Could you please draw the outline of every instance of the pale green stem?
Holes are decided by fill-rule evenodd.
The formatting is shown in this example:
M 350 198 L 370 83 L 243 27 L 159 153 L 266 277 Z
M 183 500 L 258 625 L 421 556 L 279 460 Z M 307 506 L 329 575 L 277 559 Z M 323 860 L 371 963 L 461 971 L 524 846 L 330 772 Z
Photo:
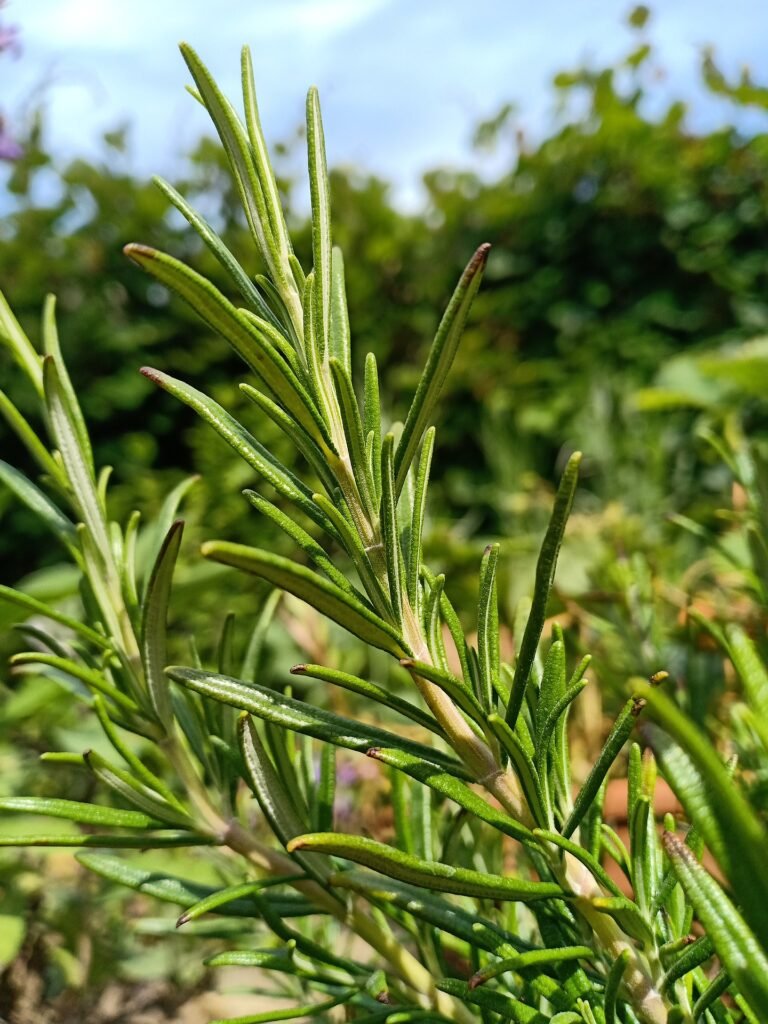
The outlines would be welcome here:
M 631 955 L 623 980 L 623 984 L 630 998 L 634 1011 L 645 1024 L 666 1024 L 668 1017 L 667 1008 L 644 959 L 636 947 L 625 935 L 613 919 L 593 906 L 591 900 L 603 894 L 597 882 L 587 868 L 571 854 L 566 853 L 560 871 L 561 883 L 577 897 L 573 905 L 586 921 L 597 941 L 597 946 L 614 961 L 627 949 Z

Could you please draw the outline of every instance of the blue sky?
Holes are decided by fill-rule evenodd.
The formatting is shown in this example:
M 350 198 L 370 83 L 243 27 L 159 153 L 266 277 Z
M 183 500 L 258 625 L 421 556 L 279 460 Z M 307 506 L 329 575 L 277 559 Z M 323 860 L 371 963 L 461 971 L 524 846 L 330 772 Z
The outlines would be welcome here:
M 520 123 L 532 137 L 545 131 L 553 116 L 553 94 L 548 84 L 554 72 L 585 61 L 606 62 L 627 51 L 632 37 L 625 23 L 631 4 L 620 0 L 528 0 L 278 0 L 10 0 L 2 16 L 22 26 L 24 52 L 20 60 L 0 59 L 0 106 L 11 115 L 41 95 L 47 96 L 50 143 L 58 154 L 94 153 L 100 133 L 124 121 L 131 124 L 132 161 L 137 173 L 173 175 L 185 153 L 206 125 L 203 113 L 182 89 L 188 77 L 175 45 L 182 38 L 192 42 L 231 95 L 237 91 L 239 45 L 247 41 L 252 47 L 265 129 L 272 139 L 289 138 L 302 116 L 306 87 L 314 82 L 320 88 L 331 163 L 361 165 L 395 181 L 403 202 L 418 202 L 418 179 L 423 169 L 447 163 L 469 165 L 490 174 L 494 157 L 470 151 L 471 127 L 510 99 L 518 106 Z M 656 3 L 650 30 L 665 75 L 659 91 L 696 98 L 697 65 L 702 46 L 713 44 L 721 64 L 731 74 L 748 64 L 760 79 L 768 41 L 768 8 L 765 0 L 666 0 Z M 699 95 L 694 107 L 699 124 L 715 125 L 726 118 L 723 105 Z

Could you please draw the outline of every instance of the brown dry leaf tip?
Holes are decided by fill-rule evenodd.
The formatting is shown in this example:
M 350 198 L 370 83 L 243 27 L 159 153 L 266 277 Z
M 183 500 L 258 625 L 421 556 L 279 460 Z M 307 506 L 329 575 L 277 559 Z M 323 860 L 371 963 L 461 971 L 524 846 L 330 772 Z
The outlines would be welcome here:
M 409 670 L 414 667 L 414 659 L 410 658 L 403 658 L 398 662 L 402 667 Z
M 633 705 L 631 713 L 634 717 L 638 717 L 646 706 L 648 702 L 643 698 L 637 697 L 633 697 Z
M 293 666 L 289 670 L 291 674 L 300 675 L 305 673 L 307 668 L 306 664 L 301 663 Z
M 658 686 L 669 678 L 669 672 L 665 670 L 660 670 L 649 676 L 649 682 L 651 686 Z
M 469 978 L 468 982 L 468 986 L 471 991 L 475 989 L 484 983 L 485 979 L 478 973 Z
M 189 918 L 185 912 L 184 914 L 180 915 L 176 922 L 175 926 L 177 929 L 181 927 L 188 922 Z
M 393 1001 L 390 996 L 388 990 L 384 990 L 375 997 L 378 1002 L 382 1004 L 388 1005 L 392 1005 Z
M 689 852 L 683 841 L 674 833 L 664 829 L 662 836 L 662 840 L 667 852 L 671 855 L 681 856 L 685 857 Z
M 374 747 L 367 749 L 365 753 L 367 757 L 375 759 L 379 759 L 380 755 L 380 748 Z
M 145 366 L 140 368 L 140 373 L 149 379 L 154 382 L 158 382 L 160 376 L 158 371 L 151 367 Z
M 471 261 L 468 269 L 473 273 L 487 262 L 488 257 L 491 247 L 491 243 L 486 242 L 481 244 L 476 251 Z
M 131 258 L 135 255 L 153 259 L 157 254 L 157 250 L 150 246 L 140 243 L 128 243 L 123 248 L 123 253 Z

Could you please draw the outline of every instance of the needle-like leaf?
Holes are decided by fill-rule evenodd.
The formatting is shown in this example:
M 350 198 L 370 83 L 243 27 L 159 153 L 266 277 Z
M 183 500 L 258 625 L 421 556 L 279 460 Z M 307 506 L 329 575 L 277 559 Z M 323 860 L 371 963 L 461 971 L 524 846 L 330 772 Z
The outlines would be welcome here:
M 442 736 L 443 731 L 431 715 L 376 683 L 361 678 L 342 671 L 315 664 L 301 664 L 293 667 L 291 672 L 302 677 L 311 677 L 343 688 L 389 708 L 415 722 L 423 728 Z
M 513 729 L 523 703 L 544 623 L 547 605 L 554 577 L 560 548 L 575 494 L 581 457 L 581 452 L 575 452 L 569 459 L 559 485 L 551 518 L 543 541 L 536 568 L 534 594 L 530 612 L 519 649 L 506 717 L 507 722 Z
M 166 731 L 171 727 L 172 713 L 168 681 L 164 671 L 167 661 L 166 623 L 172 580 L 183 533 L 183 521 L 177 520 L 170 528 L 150 576 L 142 610 L 141 651 L 146 683 L 152 707 L 159 721 Z
M 371 839 L 334 833 L 315 833 L 297 837 L 288 845 L 289 851 L 298 850 L 320 852 L 347 859 L 366 866 L 399 880 L 428 889 L 495 900 L 525 902 L 563 896 L 563 890 L 554 883 L 529 881 L 522 879 L 498 876 L 418 858 Z
M 723 964 L 760 1019 L 768 1019 L 768 958 L 754 934 L 721 888 L 680 839 L 672 833 L 664 833 L 664 844 L 683 888 L 705 927 Z
M 567 838 L 571 836 L 593 803 L 605 777 L 634 729 L 637 716 L 642 709 L 642 703 L 635 698 L 629 698 L 616 720 L 596 761 L 577 797 L 572 811 L 562 831 L 563 835 Z
M 136 263 L 164 285 L 179 294 L 210 327 L 225 338 L 243 360 L 323 450 L 330 454 L 334 449 L 326 425 L 316 407 L 313 399 L 269 336 L 274 329 L 268 322 L 245 316 L 233 306 L 211 282 L 175 258 L 145 245 L 131 244 L 124 247 L 125 253 Z
M 85 824 L 110 827 L 139 829 L 154 828 L 163 828 L 163 821 L 140 812 L 63 799 L 39 797 L 2 797 L 0 801 L 0 811 L 10 811 L 66 819 Z
M 315 283 L 313 291 L 314 313 L 314 328 L 321 358 L 326 359 L 329 344 L 331 309 L 332 251 L 330 209 L 330 195 L 323 128 L 317 89 L 312 87 L 307 94 L 306 114 L 309 175 L 312 217 L 312 242 Z
M 172 666 L 167 670 L 171 678 L 187 688 L 287 729 L 363 753 L 372 747 L 394 747 L 435 762 L 464 780 L 470 778 L 469 773 L 453 758 L 437 750 L 380 728 L 353 721 L 282 694 L 254 683 L 247 684 L 237 680 L 200 670 Z
M 0 482 L 10 489 L 22 503 L 47 526 L 58 540 L 70 547 L 76 542 L 76 533 L 74 525 L 43 491 L 19 471 L 0 459 Z
M 482 698 L 486 711 L 490 711 L 494 700 L 494 693 L 498 690 L 499 664 L 498 631 L 498 594 L 496 576 L 499 552 L 499 544 L 486 547 L 483 557 L 480 574 L 480 587 L 478 607 L 477 649 Z
M 310 518 L 335 538 L 336 533 L 331 523 L 320 511 L 312 499 L 312 493 L 293 473 L 284 466 L 237 421 L 220 406 L 206 395 L 187 384 L 152 368 L 144 367 L 141 372 L 154 383 L 185 403 L 214 428 L 217 432 L 247 463 L 259 473 L 280 493 L 293 502 Z
M 437 331 L 404 426 L 394 459 L 395 493 L 399 495 L 426 428 L 430 425 L 430 418 L 456 354 L 470 308 L 480 285 L 490 246 L 486 244 L 479 247 L 467 266 L 448 305 Z
M 372 646 L 380 648 L 399 657 L 407 656 L 402 640 L 394 629 L 353 595 L 301 565 L 267 551 L 227 542 L 206 542 L 201 551 L 206 558 L 252 573 L 299 598 Z

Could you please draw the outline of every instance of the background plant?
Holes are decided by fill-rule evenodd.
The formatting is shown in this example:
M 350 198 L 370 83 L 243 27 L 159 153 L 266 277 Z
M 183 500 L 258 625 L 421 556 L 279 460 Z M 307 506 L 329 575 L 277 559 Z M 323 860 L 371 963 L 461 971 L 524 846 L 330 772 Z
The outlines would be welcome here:
M 666 857 L 654 825 L 654 756 L 634 745 L 629 757 L 629 847 L 602 820 L 603 784 L 647 699 L 674 739 L 696 754 L 655 692 L 636 686 L 577 796 L 573 794 L 566 713 L 585 686 L 586 659 L 571 658 L 560 630 L 541 643 L 556 561 L 577 481 L 579 454 L 568 460 L 539 556 L 532 602 L 519 614 L 515 663 L 500 658 L 497 547 L 485 549 L 480 574 L 475 638 L 467 638 L 445 590 L 445 576 L 433 573 L 423 559 L 422 536 L 438 399 L 484 267 L 488 249 L 482 245 L 468 265 L 443 316 L 402 428 L 383 433 L 376 357 L 366 358 L 362 403 L 354 391 L 342 256 L 331 245 L 329 186 L 317 96 L 308 94 L 307 125 L 312 211 L 312 270 L 306 274 L 293 251 L 259 122 L 248 51 L 243 58 L 244 123 L 239 120 L 193 51 L 183 48 L 200 99 L 216 124 L 264 273 L 252 277 L 179 193 L 163 182 L 159 187 L 191 223 L 241 295 L 237 307 L 207 279 L 177 258 L 139 244 L 127 247 L 134 261 L 181 297 L 244 359 L 251 378 L 240 389 L 300 451 L 309 486 L 208 395 L 155 369 L 145 374 L 193 409 L 240 454 L 269 490 L 245 496 L 314 566 L 233 542 L 207 542 L 207 558 L 251 573 L 307 603 L 369 646 L 394 657 L 413 684 L 407 702 L 372 680 L 325 665 L 300 665 L 298 676 L 351 690 L 432 733 L 428 743 L 332 713 L 258 681 L 259 651 L 275 601 L 268 601 L 245 652 L 238 652 L 230 619 L 214 656 L 194 650 L 192 667 L 163 670 L 168 657 L 166 614 L 183 527 L 172 519 L 188 483 L 172 492 L 155 527 L 140 533 L 138 514 L 118 526 L 107 511 L 107 472 L 97 474 L 82 413 L 60 354 L 50 300 L 44 314 L 42 359 L 8 310 L 3 309 L 3 334 L 44 407 L 53 448 L 49 451 L 16 407 L 6 402 L 6 416 L 74 522 L 41 490 L 8 466 L 4 481 L 51 526 L 80 571 L 86 624 L 18 591 L 4 591 L 6 600 L 74 631 L 66 638 L 27 626 L 36 648 L 13 659 L 67 678 L 92 707 L 114 752 L 56 753 L 47 757 L 85 769 L 132 810 L 53 798 L 7 797 L 4 809 L 46 814 L 117 830 L 104 834 L 10 836 L 5 844 L 151 848 L 212 847 L 241 859 L 212 855 L 225 884 L 210 888 L 101 855 L 83 854 L 80 861 L 105 876 L 184 906 L 183 927 L 212 910 L 236 921 L 217 933 L 243 936 L 240 947 L 217 954 L 209 963 L 253 965 L 285 975 L 297 1017 L 345 1004 L 354 1019 L 472 1018 L 544 1021 L 759 1019 L 767 1004 L 763 902 L 744 900 L 764 844 L 738 800 L 712 803 L 719 831 L 701 832 L 722 856 L 724 827 L 736 817 L 742 827 L 729 833 L 730 896 L 710 883 L 695 859 L 700 845 L 689 830 L 687 854 L 675 821 L 667 820 Z M 395 816 L 395 844 L 333 830 L 337 746 L 366 754 L 391 768 Z M 378 959 L 338 954 L 334 921 L 367 941 Z M 684 790 L 689 769 L 659 744 L 671 780 Z M 694 913 L 713 945 L 687 952 Z M 713 983 L 699 968 L 715 948 L 725 971 Z M 327 918 L 329 930 L 286 924 L 292 915 Z M 600 863 L 607 857 L 632 886 L 630 898 Z M 735 1005 L 720 999 L 730 985 L 737 992 Z M 255 816 L 246 792 L 254 794 L 262 815 Z

